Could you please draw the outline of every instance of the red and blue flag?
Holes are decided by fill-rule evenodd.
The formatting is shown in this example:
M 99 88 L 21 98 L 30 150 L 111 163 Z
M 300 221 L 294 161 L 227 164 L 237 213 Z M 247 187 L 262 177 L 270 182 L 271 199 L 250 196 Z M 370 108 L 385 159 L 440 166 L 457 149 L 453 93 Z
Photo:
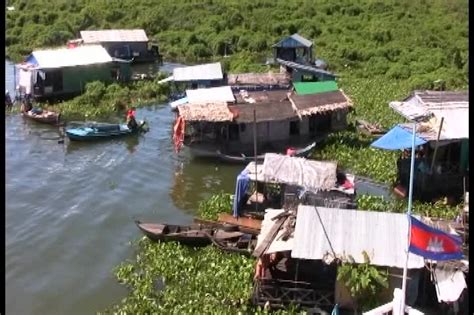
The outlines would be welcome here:
M 410 215 L 411 225 L 411 236 L 409 248 L 409 252 L 413 253 L 428 259 L 439 261 L 446 260 L 461 259 L 463 258 L 462 245 L 462 240 L 459 236 L 452 235 L 440 230 L 427 225 Z

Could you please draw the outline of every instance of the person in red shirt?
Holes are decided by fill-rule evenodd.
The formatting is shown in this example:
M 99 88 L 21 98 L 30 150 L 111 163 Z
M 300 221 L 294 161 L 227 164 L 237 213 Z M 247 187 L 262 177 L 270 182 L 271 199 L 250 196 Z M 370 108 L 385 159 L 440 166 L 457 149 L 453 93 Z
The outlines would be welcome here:
M 132 130 L 137 128 L 138 126 L 138 125 L 135 118 L 135 113 L 136 109 L 137 108 L 133 107 L 132 108 L 128 110 L 126 120 L 127 122 L 127 126 Z

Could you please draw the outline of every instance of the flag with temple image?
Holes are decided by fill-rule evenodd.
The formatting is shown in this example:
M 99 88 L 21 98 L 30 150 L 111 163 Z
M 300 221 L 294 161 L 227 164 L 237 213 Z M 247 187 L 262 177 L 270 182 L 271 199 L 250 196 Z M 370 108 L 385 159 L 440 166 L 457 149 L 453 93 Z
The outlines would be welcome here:
M 411 235 L 409 248 L 409 252 L 413 253 L 428 259 L 437 261 L 450 260 L 463 259 L 462 244 L 462 239 L 457 236 L 449 234 L 441 230 L 432 227 L 418 220 L 410 215 L 409 217 L 411 221 Z

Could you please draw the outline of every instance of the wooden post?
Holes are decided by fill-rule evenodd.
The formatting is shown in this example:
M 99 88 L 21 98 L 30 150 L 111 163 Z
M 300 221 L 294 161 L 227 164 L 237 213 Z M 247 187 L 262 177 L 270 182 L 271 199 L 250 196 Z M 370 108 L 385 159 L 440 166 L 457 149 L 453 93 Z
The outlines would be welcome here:
M 256 110 L 255 106 L 257 105 L 254 105 L 253 113 L 254 123 L 254 158 L 256 179 L 257 179 L 258 179 L 257 166 L 257 133 L 256 114 Z M 258 181 L 256 180 L 255 183 L 256 183 L 255 192 L 256 199 L 255 206 L 255 210 L 257 213 L 258 209 L 258 188 L 257 190 L 258 185 Z
M 440 138 L 440 136 L 444 120 L 444 117 L 441 118 L 440 126 L 438 131 L 437 140 L 436 142 L 434 151 L 431 165 L 430 170 L 430 174 L 432 173 L 434 165 L 436 155 Z

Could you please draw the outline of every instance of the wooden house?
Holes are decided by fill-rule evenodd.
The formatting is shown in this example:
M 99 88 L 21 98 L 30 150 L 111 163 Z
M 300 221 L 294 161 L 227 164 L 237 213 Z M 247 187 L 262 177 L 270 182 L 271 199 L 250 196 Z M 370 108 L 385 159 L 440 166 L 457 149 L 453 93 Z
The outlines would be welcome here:
M 132 60 L 134 62 L 144 62 L 161 61 L 161 57 L 159 53 L 159 49 L 157 44 L 151 44 L 144 30 L 142 29 L 118 29 L 114 30 L 89 30 L 80 32 L 81 38 L 80 43 L 87 45 L 102 45 L 112 57 L 128 60 Z M 74 43 L 72 40 L 70 44 Z
M 467 92 L 429 91 L 415 91 L 407 98 L 400 102 L 391 102 L 390 107 L 412 123 L 400 123 L 385 135 L 373 143 L 372 146 L 384 149 L 405 150 L 401 155 L 397 163 L 399 182 L 402 191 L 408 191 L 410 171 L 410 162 L 413 122 L 416 122 L 416 143 L 417 147 L 416 166 L 414 180 L 414 197 L 424 200 L 429 200 L 439 197 L 446 196 L 461 198 L 468 189 L 469 175 L 469 132 L 468 121 L 469 105 Z
M 106 83 L 117 81 L 128 81 L 130 77 L 130 66 L 128 62 L 112 58 L 102 46 L 96 45 L 92 45 L 68 49 L 67 48 L 35 51 L 19 66 L 19 83 L 20 93 L 30 95 L 37 99 L 65 98 L 79 94 L 84 91 L 86 83 L 94 81 L 100 81 Z
M 182 143 L 198 155 L 204 155 L 218 157 L 223 155 L 238 156 L 253 154 L 254 140 L 255 135 L 259 154 L 270 152 L 284 152 L 286 148 L 301 146 L 322 138 L 329 132 L 341 130 L 347 127 L 346 116 L 353 103 L 341 90 L 309 95 L 297 95 L 293 92 L 280 90 L 264 91 L 247 91 L 233 92 L 234 101 L 206 101 L 203 97 L 197 102 L 189 102 L 185 104 L 177 105 L 177 122 L 185 121 L 185 133 Z
M 313 43 L 307 39 L 296 33 L 281 40 L 277 43 L 273 45 L 273 55 L 275 59 L 280 59 L 282 60 L 296 62 L 302 64 L 312 64 L 314 60 L 313 53 Z

